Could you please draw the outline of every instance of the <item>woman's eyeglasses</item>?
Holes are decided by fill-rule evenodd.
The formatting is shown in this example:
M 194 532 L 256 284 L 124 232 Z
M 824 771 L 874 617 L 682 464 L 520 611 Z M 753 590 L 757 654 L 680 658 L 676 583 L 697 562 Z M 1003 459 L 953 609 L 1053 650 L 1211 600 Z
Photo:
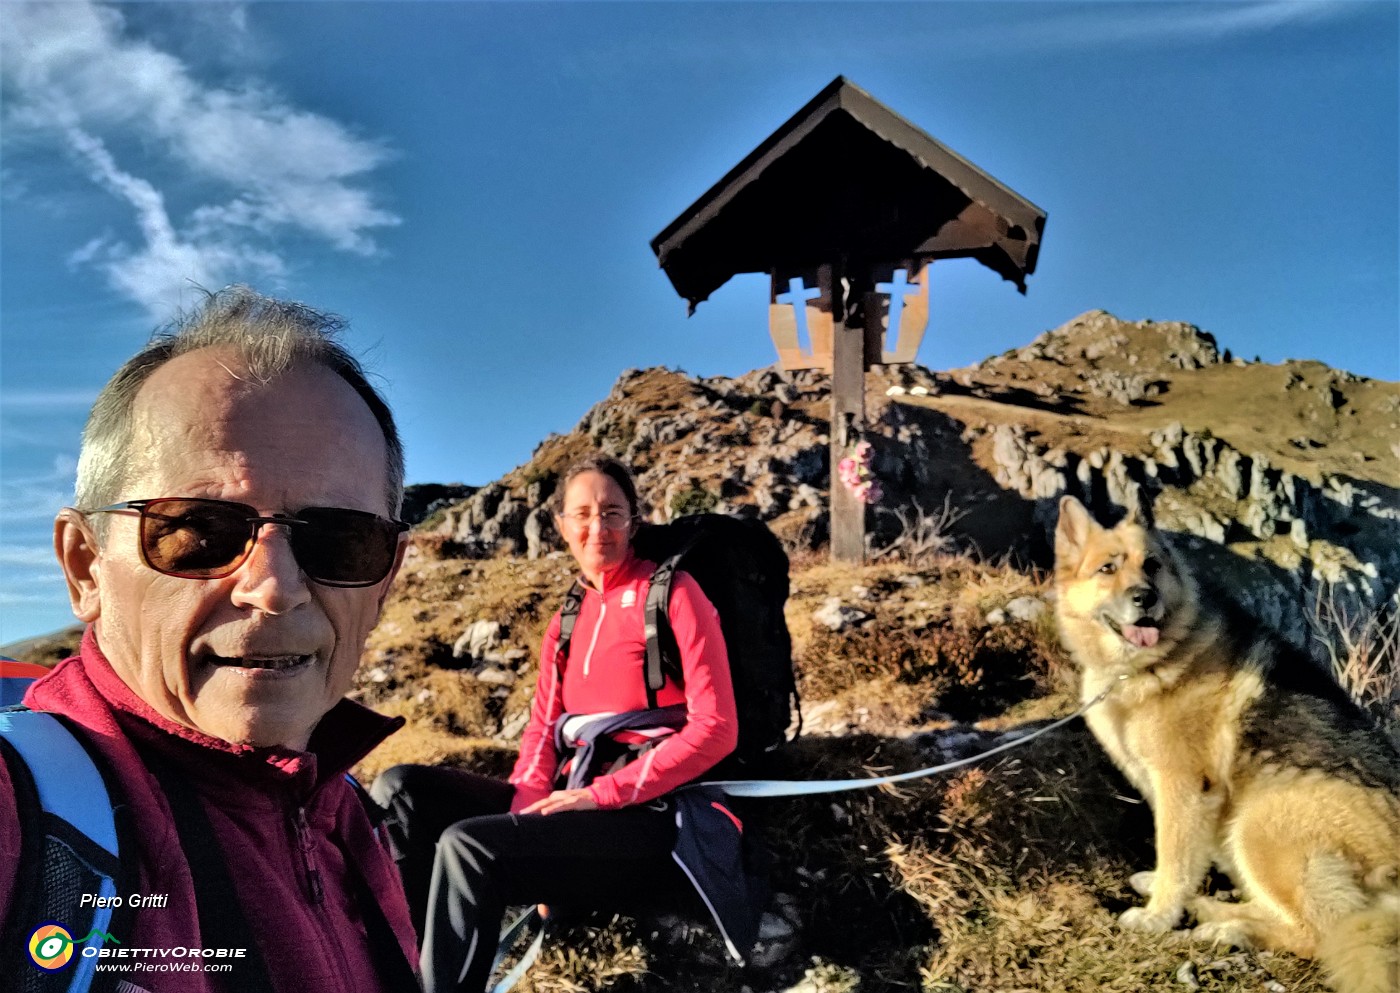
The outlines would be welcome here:
M 226 577 L 238 569 L 250 556 L 261 528 L 268 524 L 288 527 L 290 547 L 300 568 L 311 581 L 334 587 L 367 587 L 383 581 L 394 565 L 399 535 L 410 529 L 408 524 L 366 512 L 342 508 L 308 507 L 288 515 L 262 516 L 251 506 L 221 500 L 197 498 L 159 498 L 125 501 L 83 513 L 139 512 L 140 553 L 145 564 L 161 574 L 179 578 L 212 580 Z
M 625 529 L 631 524 L 634 518 L 631 514 L 617 510 L 609 510 L 596 514 L 585 511 L 572 512 L 560 515 L 561 520 L 581 531 L 587 530 L 594 520 L 598 521 L 602 529 L 615 531 Z

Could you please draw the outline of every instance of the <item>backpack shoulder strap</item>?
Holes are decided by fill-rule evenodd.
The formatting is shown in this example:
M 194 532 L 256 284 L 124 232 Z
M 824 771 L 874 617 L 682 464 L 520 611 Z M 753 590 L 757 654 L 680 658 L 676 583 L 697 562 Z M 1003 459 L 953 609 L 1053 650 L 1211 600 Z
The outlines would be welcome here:
M 236 962 L 234 975 L 239 989 L 251 993 L 272 993 L 273 989 L 264 960 L 236 894 L 228 866 L 208 818 L 192 786 L 174 769 L 162 763 L 151 763 L 150 769 L 159 783 L 169 805 L 180 846 L 188 863 L 193 884 L 200 935 L 206 947 L 246 948 L 246 957 Z
M 4 656 L 0 656 L 0 707 L 9 708 L 21 705 L 25 692 L 32 683 L 46 675 L 50 670 L 46 667 L 31 663 L 20 662 Z
M 558 656 L 566 657 L 570 643 L 574 627 L 576 623 L 584 596 L 584 588 L 579 581 L 575 580 L 565 597 L 560 613 L 560 628 L 556 651 Z
M 0 751 L 13 784 L 21 834 L 21 852 L 14 901 L 3 929 L 4 939 L 0 954 L 5 974 L 21 977 L 19 991 L 51 990 L 75 993 L 111 986 L 95 974 L 96 955 L 83 956 L 85 949 L 100 949 L 112 936 L 115 899 L 106 906 L 82 906 L 82 895 L 112 898 L 133 888 L 122 874 L 123 837 L 106 771 L 84 741 L 61 717 L 14 707 L 0 713 Z M 31 963 L 30 941 L 44 922 L 60 925 L 59 942 L 48 946 L 54 957 L 67 955 L 72 967 L 46 972 Z
M 670 591 L 681 560 L 695 543 L 693 538 L 677 552 L 660 562 L 651 578 L 644 606 L 644 628 L 646 639 L 646 653 L 645 674 L 648 705 L 653 709 L 657 707 L 657 694 L 663 685 L 668 671 L 679 681 L 680 664 L 674 634 L 671 628 L 668 614 Z

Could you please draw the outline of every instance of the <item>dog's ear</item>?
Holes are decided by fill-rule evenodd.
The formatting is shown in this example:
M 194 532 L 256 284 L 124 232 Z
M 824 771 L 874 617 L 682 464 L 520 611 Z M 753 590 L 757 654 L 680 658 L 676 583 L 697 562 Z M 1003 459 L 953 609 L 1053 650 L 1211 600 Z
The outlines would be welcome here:
M 1075 497 L 1067 495 L 1060 500 L 1058 521 L 1055 538 L 1055 548 L 1057 564 L 1078 558 L 1082 552 L 1085 541 L 1097 524 L 1082 503 Z

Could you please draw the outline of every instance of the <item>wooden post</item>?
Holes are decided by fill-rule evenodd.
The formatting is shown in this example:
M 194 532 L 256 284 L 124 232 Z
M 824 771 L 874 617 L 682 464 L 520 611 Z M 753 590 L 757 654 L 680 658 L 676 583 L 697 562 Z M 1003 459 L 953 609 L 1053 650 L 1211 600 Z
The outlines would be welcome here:
M 865 406 L 866 330 L 863 323 L 848 327 L 844 316 L 847 309 L 841 271 L 833 265 L 830 277 L 833 307 L 833 338 L 830 455 L 830 547 L 833 561 L 860 563 L 864 562 L 866 507 L 839 478 L 838 465 L 862 435 L 865 427 Z

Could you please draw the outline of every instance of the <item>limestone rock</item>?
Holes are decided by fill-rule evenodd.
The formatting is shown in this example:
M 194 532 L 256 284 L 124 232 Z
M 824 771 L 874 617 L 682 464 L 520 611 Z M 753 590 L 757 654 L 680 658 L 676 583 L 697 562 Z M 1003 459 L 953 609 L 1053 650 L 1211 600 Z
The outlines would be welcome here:
M 814 621 L 834 632 L 839 632 L 868 620 L 872 615 L 865 611 L 842 603 L 839 597 L 829 597 L 812 615 Z
M 500 645 L 503 640 L 502 626 L 498 621 L 478 620 L 469 625 L 452 647 L 453 658 L 468 658 L 474 660 L 484 659 L 490 650 Z

